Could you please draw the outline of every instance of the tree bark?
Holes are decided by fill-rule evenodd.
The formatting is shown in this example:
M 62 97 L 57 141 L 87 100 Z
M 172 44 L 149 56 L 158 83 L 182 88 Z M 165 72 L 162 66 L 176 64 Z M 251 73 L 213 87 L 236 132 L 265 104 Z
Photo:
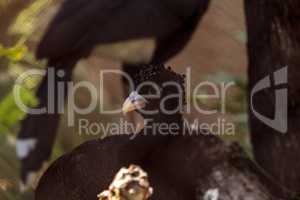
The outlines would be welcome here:
M 243 151 L 237 144 L 232 144 L 226 151 L 226 159 L 212 167 L 211 171 L 207 175 L 200 179 L 197 188 L 197 194 L 198 200 L 230 200 L 241 199 L 270 200 L 275 200 L 280 198 L 277 196 L 285 196 L 289 198 L 291 196 L 288 193 L 284 194 L 284 191 L 264 174 L 261 171 L 253 162 L 249 160 L 246 155 Z M 278 192 L 278 194 L 274 193 L 275 188 Z
M 279 182 L 293 192 L 299 191 L 300 187 L 300 119 L 300 56 L 300 25 L 299 21 L 300 13 L 300 1 L 296 0 L 245 0 L 245 7 L 248 35 L 249 75 L 249 102 L 251 102 L 251 92 L 260 80 L 270 75 L 271 87 L 263 90 L 254 95 L 252 104 L 255 110 L 269 118 L 274 118 L 276 111 L 287 108 L 287 119 L 285 119 L 284 115 L 280 116 L 277 126 L 285 123 L 288 118 L 287 127 L 287 133 L 284 134 L 270 127 L 258 119 L 252 109 L 250 109 L 250 127 L 255 158 L 258 163 Z M 277 84 L 273 73 L 287 66 L 288 68 L 287 84 L 283 85 Z M 275 95 L 280 91 L 284 91 L 284 88 L 288 88 L 288 96 L 287 105 L 280 105 L 276 101 Z M 283 126 L 279 127 L 284 130 Z M 278 104 L 276 109 L 276 103 Z
M 194 199 L 194 193 L 196 190 L 196 200 L 246 200 L 250 199 L 261 200 L 276 200 L 282 197 L 287 197 L 289 200 L 292 195 L 286 191 L 272 179 L 265 174 L 257 165 L 253 163 L 239 145 L 235 143 L 231 144 L 227 144 L 218 138 L 213 136 L 197 136 L 193 137 L 187 136 L 182 136 L 184 137 L 175 141 L 165 149 L 155 154 L 157 162 L 155 169 L 159 170 L 161 176 L 168 185 L 171 185 L 175 191 L 182 191 L 184 197 L 190 197 L 185 199 Z M 154 195 L 158 189 L 153 183 Z M 150 184 L 153 177 L 149 173 Z

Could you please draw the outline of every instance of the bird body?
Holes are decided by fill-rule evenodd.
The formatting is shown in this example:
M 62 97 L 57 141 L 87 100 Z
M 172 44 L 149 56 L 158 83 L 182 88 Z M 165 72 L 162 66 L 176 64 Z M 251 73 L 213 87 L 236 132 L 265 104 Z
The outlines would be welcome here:
M 35 199 L 37 200 L 41 199 L 45 200 L 49 199 L 65 200 L 69 199 L 76 200 L 82 199 L 91 200 L 96 200 L 99 193 L 107 188 L 114 176 L 122 166 L 128 166 L 131 164 L 141 165 L 145 170 L 150 172 L 150 177 L 152 174 L 151 165 L 146 164 L 148 160 L 143 160 L 146 158 L 152 153 L 154 145 L 157 150 L 164 147 L 169 138 L 165 137 L 161 137 L 159 138 L 151 136 L 147 137 L 139 136 L 133 140 L 130 140 L 130 136 L 126 135 L 122 136 L 115 136 L 109 137 L 101 141 L 100 139 L 87 142 L 82 145 L 70 153 L 65 155 L 55 162 L 53 164 L 42 178 L 36 191 Z
M 99 139 L 86 142 L 71 152 L 65 155 L 53 163 L 41 179 L 35 193 L 35 200 L 50 200 L 54 199 L 61 200 L 96 200 L 98 194 L 106 189 L 119 169 L 132 164 L 141 166 L 148 174 L 150 183 L 155 190 L 151 199 L 160 200 L 170 199 L 179 200 L 191 200 L 196 199 L 196 188 L 201 174 L 198 172 L 208 172 L 212 169 L 204 169 L 208 166 L 214 166 L 214 163 L 202 163 L 203 160 L 214 161 L 211 157 L 216 157 L 215 163 L 220 162 L 218 152 L 210 152 L 210 154 L 197 150 L 207 146 L 207 141 L 211 142 L 211 146 L 217 146 L 221 143 L 219 139 L 201 135 L 185 136 L 180 135 L 174 136 L 167 135 L 163 136 L 159 135 L 148 134 L 141 134 L 132 139 L 132 135 L 111 136 L 102 140 Z

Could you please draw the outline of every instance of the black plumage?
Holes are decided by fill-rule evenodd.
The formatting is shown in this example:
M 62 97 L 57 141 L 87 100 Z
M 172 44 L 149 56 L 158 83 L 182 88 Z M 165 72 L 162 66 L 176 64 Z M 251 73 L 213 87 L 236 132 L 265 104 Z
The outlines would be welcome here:
M 121 0 L 91 0 L 87 1 L 79 0 L 65 0 L 59 11 L 50 24 L 44 36 L 38 46 L 36 54 L 37 58 L 42 59 L 48 59 L 48 67 L 53 67 L 57 70 L 64 70 L 66 74 L 64 78 L 56 81 L 66 82 L 71 80 L 72 71 L 77 62 L 83 57 L 87 57 L 100 46 L 121 42 L 141 40 L 154 40 L 154 48 L 149 51 L 134 51 L 129 55 L 121 56 L 116 56 L 123 64 L 123 70 L 131 75 L 137 72 L 140 65 L 151 63 L 164 63 L 180 51 L 186 45 L 195 29 L 198 22 L 208 7 L 209 0 L 133 0 L 129 1 Z M 20 158 L 21 162 L 21 174 L 22 180 L 26 185 L 28 182 L 28 173 L 36 171 L 40 169 L 43 162 L 49 158 L 56 135 L 59 119 L 59 115 L 57 111 L 53 114 L 45 114 L 37 116 L 30 115 L 23 121 L 21 130 L 17 140 L 24 141 L 32 139 L 37 139 L 36 144 L 25 157 Z M 45 88 L 50 87 L 55 87 L 47 85 L 47 78 L 44 78 L 37 92 L 40 103 L 38 107 L 42 107 L 47 105 L 47 99 L 48 95 Z M 108 56 L 114 57 L 114 52 L 109 51 Z M 99 51 L 106 55 L 105 48 Z M 63 102 L 54 102 L 57 106 Z M 129 58 L 133 55 L 133 59 Z

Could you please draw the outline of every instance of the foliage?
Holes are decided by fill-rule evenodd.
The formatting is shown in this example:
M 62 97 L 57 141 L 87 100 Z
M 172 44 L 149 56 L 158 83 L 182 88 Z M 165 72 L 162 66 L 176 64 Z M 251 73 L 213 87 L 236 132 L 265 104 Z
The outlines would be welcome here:
M 0 44 L 0 57 L 4 57 L 8 59 L 13 62 L 16 62 L 21 60 L 28 51 L 27 47 L 23 45 L 17 45 L 13 47 L 5 48 Z
M 9 133 L 11 132 L 10 129 L 12 127 L 25 117 L 25 113 L 22 111 L 20 109 L 17 105 L 14 98 L 13 91 L 10 91 L 0 102 L 0 134 Z M 6 48 L 1 45 L 0 46 L 0 57 L 8 59 L 8 65 L 13 68 L 14 64 L 15 64 L 21 61 L 25 56 L 28 51 L 27 47 L 23 44 L 18 42 L 15 46 Z M 24 86 L 21 86 L 20 93 L 20 100 L 27 106 L 33 106 L 38 104 L 37 100 L 32 92 Z
M 14 46 L 6 47 L 0 44 L 0 64 L 5 67 L 1 66 L 0 83 L 1 87 L 0 88 L 1 97 L 0 102 L 0 179 L 3 187 L 3 183 L 8 183 L 6 187 L 0 188 L 0 199 L 7 200 L 19 200 L 32 199 L 32 193 L 21 194 L 18 187 L 19 183 L 19 162 L 16 157 L 15 146 L 15 139 L 19 124 L 19 123 L 26 115 L 16 104 L 12 89 L 13 80 L 20 74 L 24 72 L 28 66 L 34 67 L 42 64 L 36 62 L 33 58 L 32 54 L 26 44 L 27 35 L 21 35 L 18 41 Z M 38 103 L 33 93 L 33 89 L 37 84 L 38 80 L 26 80 L 20 89 L 20 98 L 26 106 L 34 106 Z M 22 27 L 20 23 L 18 27 Z
M 13 93 L 11 92 L 5 97 L 1 100 L 0 105 L 0 134 L 11 133 L 10 128 L 12 127 L 25 117 L 26 114 L 17 106 Z M 25 105 L 30 107 L 33 106 L 37 105 L 37 100 L 31 91 L 25 88 L 26 87 L 21 87 L 20 94 L 20 98 L 24 104 Z
M 25 40 L 29 38 L 36 28 L 36 24 L 38 24 L 38 20 L 39 20 L 37 17 L 43 9 L 46 9 L 49 5 L 51 1 L 52 0 L 36 0 L 26 9 L 19 14 L 15 22 L 10 28 L 9 32 L 12 34 L 16 34 L 20 35 L 23 40 Z

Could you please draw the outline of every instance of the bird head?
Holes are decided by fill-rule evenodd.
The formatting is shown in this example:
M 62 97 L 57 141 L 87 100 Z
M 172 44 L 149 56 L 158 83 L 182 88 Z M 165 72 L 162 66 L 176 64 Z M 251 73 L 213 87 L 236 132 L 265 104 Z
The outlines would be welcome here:
M 134 91 L 130 93 L 130 94 L 125 101 L 122 108 L 123 113 L 125 114 L 129 113 L 133 111 L 137 111 L 146 107 L 147 101 L 143 96 L 139 94 L 135 91 Z
M 166 68 L 162 65 L 154 66 L 143 66 L 135 77 L 135 90 L 128 96 L 123 105 L 122 110 L 124 114 L 132 112 L 137 112 L 142 115 L 143 119 L 150 119 L 155 122 L 161 122 L 176 121 L 176 118 L 181 119 L 181 115 L 185 102 L 184 76 L 180 75 L 176 73 L 170 68 Z

